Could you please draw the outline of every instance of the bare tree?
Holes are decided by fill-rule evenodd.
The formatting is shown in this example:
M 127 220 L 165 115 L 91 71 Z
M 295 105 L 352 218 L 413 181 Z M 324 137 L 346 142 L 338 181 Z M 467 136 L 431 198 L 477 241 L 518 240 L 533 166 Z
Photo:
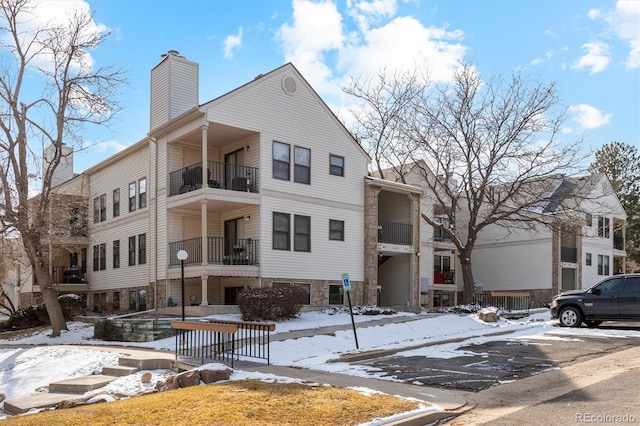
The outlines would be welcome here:
M 410 147 L 411 168 L 419 170 L 420 183 L 434 200 L 434 212 L 448 220 L 440 220 L 423 213 L 423 220 L 449 237 L 456 248 L 462 271 L 465 303 L 470 303 L 474 290 L 474 282 L 471 258 L 479 233 L 490 225 L 519 228 L 539 225 L 552 226 L 554 222 L 544 212 L 544 206 L 552 202 L 558 205 L 565 201 L 557 193 L 545 192 L 553 179 L 563 174 L 575 174 L 585 155 L 581 153 L 581 140 L 566 143 L 560 139 L 565 110 L 561 108 L 555 84 L 543 84 L 531 81 L 517 73 L 506 79 L 499 76 L 484 82 L 473 65 L 462 64 L 454 74 L 451 84 L 426 87 L 420 85 L 414 86 L 411 80 L 395 83 L 398 91 L 386 90 L 392 96 L 408 96 L 411 105 L 402 107 L 402 137 Z M 370 86 L 360 85 L 352 91 L 371 104 L 387 105 L 377 101 L 377 93 L 370 93 Z M 383 127 L 384 123 L 369 115 L 368 128 Z M 576 203 L 562 208 L 567 212 L 576 209 Z M 577 192 L 574 186 L 563 190 L 573 193 Z M 385 112 L 376 114 L 384 118 Z
M 405 136 L 405 117 L 410 114 L 416 99 L 421 98 L 424 91 L 428 85 L 428 77 L 415 73 L 397 71 L 390 75 L 384 70 L 378 74 L 376 80 L 364 80 L 352 79 L 349 85 L 341 89 L 346 93 L 353 96 L 360 101 L 360 105 L 349 109 L 354 122 L 352 132 L 356 140 L 365 148 L 372 158 L 376 175 L 384 179 L 386 170 L 392 168 L 401 181 L 404 177 L 403 168 L 411 159 L 411 148 Z
M 66 326 L 49 271 L 49 264 L 43 245 L 43 239 L 50 227 L 47 221 L 51 207 L 51 196 L 55 184 L 52 177 L 66 154 L 64 144 L 78 146 L 82 143 L 82 131 L 86 125 L 106 124 L 119 109 L 114 99 L 118 87 L 125 82 L 124 73 L 110 66 L 95 69 L 89 54 L 91 50 L 99 48 L 109 33 L 96 27 L 89 11 L 79 11 L 68 17 L 68 21 L 62 24 L 50 23 L 38 24 L 36 5 L 28 0 L 0 0 L 0 41 L 3 53 L 0 59 L 0 232 L 19 232 L 41 293 L 52 325 L 52 337 L 58 336 Z M 40 171 L 39 165 L 44 147 L 53 146 L 52 154 Z M 37 186 L 40 195 L 30 198 L 30 186 Z

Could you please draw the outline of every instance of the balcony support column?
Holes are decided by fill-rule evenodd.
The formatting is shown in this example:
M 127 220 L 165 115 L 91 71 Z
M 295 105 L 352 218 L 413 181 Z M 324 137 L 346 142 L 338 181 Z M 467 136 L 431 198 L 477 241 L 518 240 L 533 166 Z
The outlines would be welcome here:
M 202 251 L 202 261 L 203 269 L 208 263 L 208 244 L 207 231 L 208 227 L 207 218 L 207 200 L 201 200 L 201 219 Z M 202 277 L 202 305 L 208 305 L 207 286 L 208 276 L 204 275 Z
M 208 164 L 208 147 L 207 138 L 208 126 L 205 125 L 201 127 L 202 137 L 202 172 L 202 188 L 207 188 L 208 186 L 209 175 Z

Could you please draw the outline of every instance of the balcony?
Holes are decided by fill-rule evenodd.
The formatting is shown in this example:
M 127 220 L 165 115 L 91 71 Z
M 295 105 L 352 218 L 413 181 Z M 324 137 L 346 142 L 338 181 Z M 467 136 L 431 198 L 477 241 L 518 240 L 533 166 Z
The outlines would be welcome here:
M 67 284 L 86 283 L 86 268 L 76 268 L 61 266 L 54 266 L 53 269 L 52 279 L 54 283 L 63 284 Z
M 248 238 L 246 239 L 234 239 L 218 237 L 207 237 L 207 264 L 236 265 L 257 265 L 259 260 L 258 251 L 258 240 Z M 193 238 L 193 239 L 177 241 L 169 244 L 169 266 L 181 265 L 176 253 L 180 250 L 184 250 L 189 254 L 185 264 L 198 264 L 202 263 L 202 238 Z
M 573 247 L 561 247 L 561 262 L 570 263 L 577 263 L 577 248 Z
M 229 190 L 247 192 L 258 193 L 258 168 L 209 161 L 207 161 L 207 177 L 208 187 Z M 199 162 L 169 173 L 169 196 L 172 196 L 200 189 L 202 188 L 202 163 Z
M 624 241 L 624 237 L 621 235 L 616 235 L 614 232 L 613 241 L 613 248 L 616 250 L 624 251 L 625 250 Z
M 378 242 L 385 243 L 403 245 L 413 245 L 413 226 L 410 224 L 405 224 L 386 221 L 380 221 L 378 225 Z

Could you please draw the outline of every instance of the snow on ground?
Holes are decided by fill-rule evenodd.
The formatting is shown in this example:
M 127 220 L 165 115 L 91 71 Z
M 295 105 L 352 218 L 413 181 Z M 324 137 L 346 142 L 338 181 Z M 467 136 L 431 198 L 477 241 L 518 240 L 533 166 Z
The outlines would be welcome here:
M 498 332 L 510 332 L 509 339 L 543 340 L 576 339 L 587 336 L 640 337 L 639 331 L 591 329 L 584 328 L 574 329 L 556 327 L 557 321 L 551 321 L 548 309 L 541 309 L 519 320 L 501 319 L 494 323 L 484 323 L 474 314 L 422 314 L 398 313 L 393 316 L 406 315 L 410 321 L 380 325 L 368 325 L 367 321 L 388 318 L 389 315 L 354 315 L 359 349 L 356 349 L 350 314 L 343 312 L 331 314 L 320 311 L 302 313 L 298 318 L 277 323 L 275 334 L 298 330 L 315 330 L 325 326 L 348 325 L 345 330 L 326 334 L 312 334 L 308 337 L 271 342 L 270 357 L 272 364 L 309 368 L 358 376 L 373 377 L 377 372 L 343 362 L 326 362 L 339 359 L 340 355 L 373 350 L 406 349 L 397 355 L 447 358 L 466 355 L 456 349 L 465 345 L 506 338 Z M 45 330 L 27 337 L 0 340 L 0 392 L 9 400 L 35 394 L 39 388 L 45 388 L 50 382 L 99 372 L 103 365 L 115 365 L 120 354 L 100 350 L 100 345 L 141 347 L 174 352 L 176 339 L 169 338 L 151 342 L 106 342 L 93 339 L 93 325 L 79 322 L 69 322 L 69 331 L 63 331 L 59 337 L 49 338 L 50 330 Z M 131 395 L 148 392 L 158 381 L 173 373 L 167 370 L 153 370 L 151 383 L 143 384 L 140 379 L 143 372 L 120 378 L 100 390 L 123 395 Z M 268 375 L 233 371 L 232 380 L 254 377 L 265 380 L 289 380 Z M 239 315 L 216 315 L 218 319 L 239 320 Z M 93 390 L 88 396 L 100 393 Z M 214 365 L 207 368 L 219 368 Z

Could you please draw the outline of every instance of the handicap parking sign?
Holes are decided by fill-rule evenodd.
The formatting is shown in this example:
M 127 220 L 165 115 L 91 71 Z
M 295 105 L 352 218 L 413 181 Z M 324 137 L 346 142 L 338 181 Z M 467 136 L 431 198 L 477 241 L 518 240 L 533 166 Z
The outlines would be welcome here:
M 347 273 L 343 273 L 341 277 L 342 277 L 342 280 L 344 291 L 349 291 L 350 289 L 350 283 L 349 274 Z

